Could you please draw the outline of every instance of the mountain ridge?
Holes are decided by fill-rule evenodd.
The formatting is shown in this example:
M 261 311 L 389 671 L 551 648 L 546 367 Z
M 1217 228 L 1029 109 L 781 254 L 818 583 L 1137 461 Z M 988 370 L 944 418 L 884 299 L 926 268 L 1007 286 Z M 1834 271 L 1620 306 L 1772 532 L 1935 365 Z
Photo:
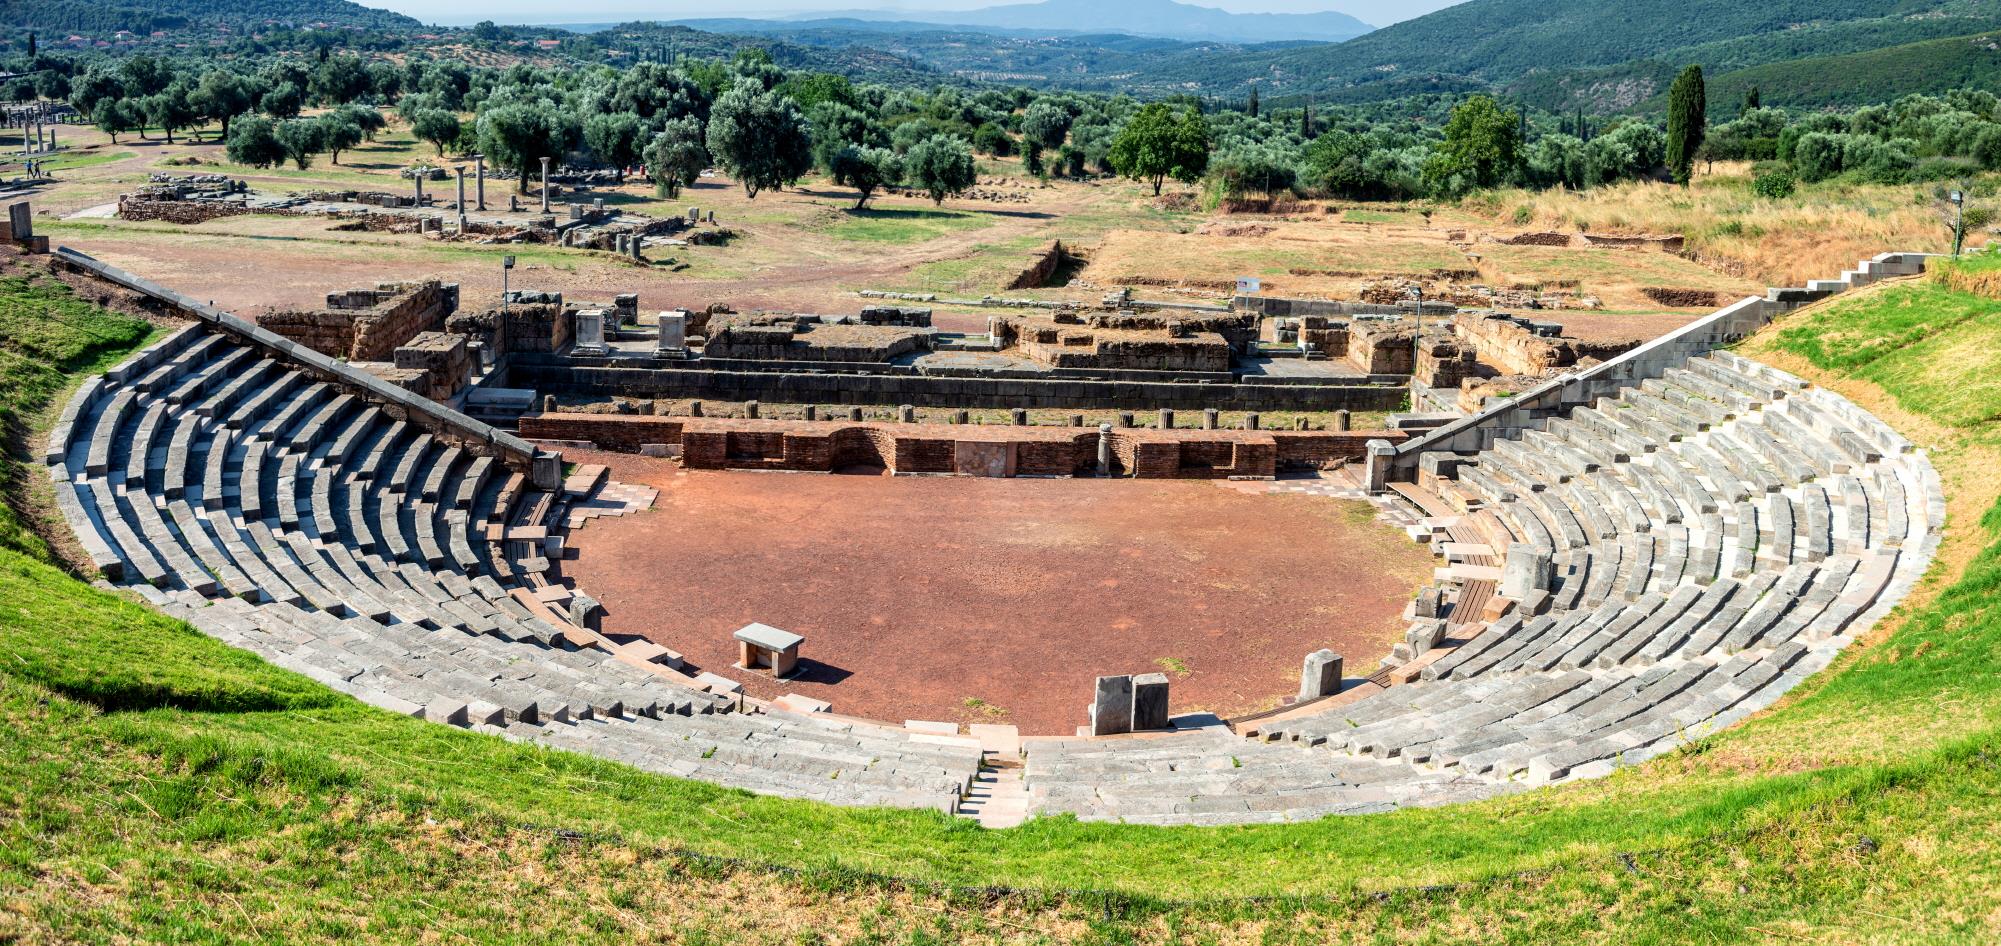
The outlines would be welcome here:
M 910 26 L 974 27 L 1015 32 L 1048 30 L 1069 33 L 1122 33 L 1195 41 L 1253 43 L 1298 40 L 1338 43 L 1375 31 L 1375 27 L 1349 15 L 1333 11 L 1301 14 L 1273 13 L 1238 13 L 1171 0 L 1044 0 L 959 11 L 867 10 L 816 11 L 771 19 L 774 23 L 796 24 L 803 21 L 840 20 L 871 22 L 891 21 Z

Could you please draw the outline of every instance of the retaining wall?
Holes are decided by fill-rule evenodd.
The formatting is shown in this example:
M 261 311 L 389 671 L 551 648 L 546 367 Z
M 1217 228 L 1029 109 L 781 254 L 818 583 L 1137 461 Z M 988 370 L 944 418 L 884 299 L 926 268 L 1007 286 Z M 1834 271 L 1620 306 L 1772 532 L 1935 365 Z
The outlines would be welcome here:
M 784 371 L 739 371 L 689 367 L 662 368 L 595 365 L 560 357 L 516 354 L 509 359 L 507 385 L 552 393 L 606 397 L 683 398 L 798 403 L 983 408 L 1181 410 L 1320 411 L 1392 411 L 1404 408 L 1407 394 L 1403 385 L 1188 382 Z
M 523 437 L 540 440 L 591 443 L 602 449 L 634 453 L 649 444 L 680 445 L 686 467 L 716 469 L 775 469 L 825 472 L 853 465 L 880 465 L 894 473 L 960 473 L 968 475 L 1089 475 L 1095 473 L 1099 430 L 1086 427 L 916 424 L 556 413 L 523 416 L 519 427 Z M 1316 432 L 1130 428 L 1112 430 L 1113 473 L 1144 478 L 1270 478 L 1280 469 L 1325 467 L 1363 456 L 1370 440 L 1408 438 L 1404 431 Z

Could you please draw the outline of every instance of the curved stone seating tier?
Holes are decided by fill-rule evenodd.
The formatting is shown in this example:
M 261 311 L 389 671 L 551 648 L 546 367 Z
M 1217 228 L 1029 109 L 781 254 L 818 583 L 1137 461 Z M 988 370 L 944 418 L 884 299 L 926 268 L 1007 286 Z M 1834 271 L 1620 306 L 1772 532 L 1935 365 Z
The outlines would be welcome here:
M 1317 709 L 1258 722 L 1245 741 L 1218 730 L 1119 740 L 1029 740 L 1026 776 L 1036 811 L 1155 823 L 1269 821 L 1451 801 L 1610 772 L 1720 729 L 1774 702 L 1901 599 L 1929 563 L 1943 525 L 1943 498 L 1930 463 L 1903 438 L 1846 400 L 1763 365 L 1720 351 L 1560 417 L 1462 462 L 1436 486 L 1444 505 L 1467 511 L 1499 552 L 1513 541 L 1552 550 L 1556 577 L 1532 610 L 1519 603 L 1450 651 L 1436 651 L 1401 685 L 1355 690 Z
M 981 751 L 973 740 L 925 736 L 894 727 L 788 713 L 740 713 L 738 701 L 515 597 L 518 573 L 500 547 L 513 517 L 547 516 L 549 504 L 525 505 L 524 477 L 486 456 L 393 416 L 355 391 L 313 378 L 228 336 L 198 327 L 177 332 L 129 365 L 86 383 L 64 410 L 46 455 L 64 514 L 102 573 L 206 632 L 380 707 L 444 723 L 628 761 L 646 768 L 758 791 L 844 803 L 953 809 L 979 769 Z
M 1413 494 L 1427 517 L 1462 511 L 1452 535 L 1492 546 L 1494 564 L 1517 542 L 1550 550 L 1554 577 L 1522 602 L 1495 598 L 1492 580 L 1469 581 L 1450 611 L 1454 648 L 1429 652 L 1397 674 L 1236 734 L 1221 726 L 1119 739 L 1028 739 L 1024 780 L 1035 811 L 1171 825 L 1293 820 L 1484 797 L 1636 763 L 1768 706 L 1900 599 L 1929 563 L 1945 517 L 1936 474 L 1921 452 L 1850 402 L 1763 365 L 1716 352 L 1503 441 Z M 373 704 L 410 715 L 749 790 L 836 802 L 954 809 L 981 765 L 976 741 L 744 704 L 555 614 L 533 593 L 551 580 L 545 528 L 566 514 L 562 495 L 527 488 L 522 472 L 389 413 L 362 392 L 313 378 L 236 339 L 194 326 L 81 388 L 60 416 L 45 456 L 63 513 L 104 575 L 213 635 Z

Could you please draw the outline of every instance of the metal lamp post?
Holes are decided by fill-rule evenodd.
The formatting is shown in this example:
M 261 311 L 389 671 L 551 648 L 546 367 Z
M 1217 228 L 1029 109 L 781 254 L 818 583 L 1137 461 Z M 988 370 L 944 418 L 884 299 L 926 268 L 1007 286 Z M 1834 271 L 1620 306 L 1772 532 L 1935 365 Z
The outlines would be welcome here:
M 504 321 L 508 316 L 509 310 L 509 276 L 516 263 L 516 256 L 506 254 L 503 258 L 503 288 L 501 309 Z

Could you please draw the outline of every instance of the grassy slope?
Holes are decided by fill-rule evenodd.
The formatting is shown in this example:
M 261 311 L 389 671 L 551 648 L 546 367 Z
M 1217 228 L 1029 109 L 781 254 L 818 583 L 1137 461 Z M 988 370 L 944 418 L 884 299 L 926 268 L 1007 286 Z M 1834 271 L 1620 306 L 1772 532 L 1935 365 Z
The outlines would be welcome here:
M 32 541 L 0 545 L 0 937 L 106 942 L 130 939 L 408 942 L 449 930 L 475 942 L 656 940 L 702 942 L 1150 940 L 1228 938 L 1542 941 L 1554 937 L 1649 942 L 1740 939 L 1753 926 L 1787 937 L 1969 942 L 2001 925 L 1993 837 L 2001 714 L 2001 513 L 1954 537 L 1972 554 L 1965 579 L 1777 713 L 1615 778 L 1480 805 L 1279 827 L 1182 831 L 1044 821 L 1001 834 L 931 814 L 842 810 L 759 798 L 412 721 L 370 710 L 60 574 Z M 0 386 L 19 415 L 40 411 L 62 382 L 137 344 L 144 326 L 93 312 L 41 322 L 0 320 L 0 348 L 72 354 L 0 359 Z M 1906 409 L 1927 413 L 1965 395 L 1898 372 L 1896 353 L 1858 367 L 1783 332 L 1779 341 L 1838 370 L 1879 371 L 1886 390 Z M 1806 337 L 1890 338 L 1907 325 L 1880 293 L 1855 306 L 1823 309 Z M 0 281 L 1 311 L 89 309 L 46 288 Z M 2001 306 L 1938 290 L 1980 312 L 1933 336 L 1979 338 Z M 928 884 L 980 886 L 997 883 L 1057 892 L 1004 897 L 941 894 Z M 1983 412 L 1951 407 L 1956 437 L 1990 437 Z M 780 879 L 688 852 L 808 869 Z M 1245 903 L 1228 898 L 1284 892 L 1312 898 Z M 869 875 L 911 877 L 914 891 Z

